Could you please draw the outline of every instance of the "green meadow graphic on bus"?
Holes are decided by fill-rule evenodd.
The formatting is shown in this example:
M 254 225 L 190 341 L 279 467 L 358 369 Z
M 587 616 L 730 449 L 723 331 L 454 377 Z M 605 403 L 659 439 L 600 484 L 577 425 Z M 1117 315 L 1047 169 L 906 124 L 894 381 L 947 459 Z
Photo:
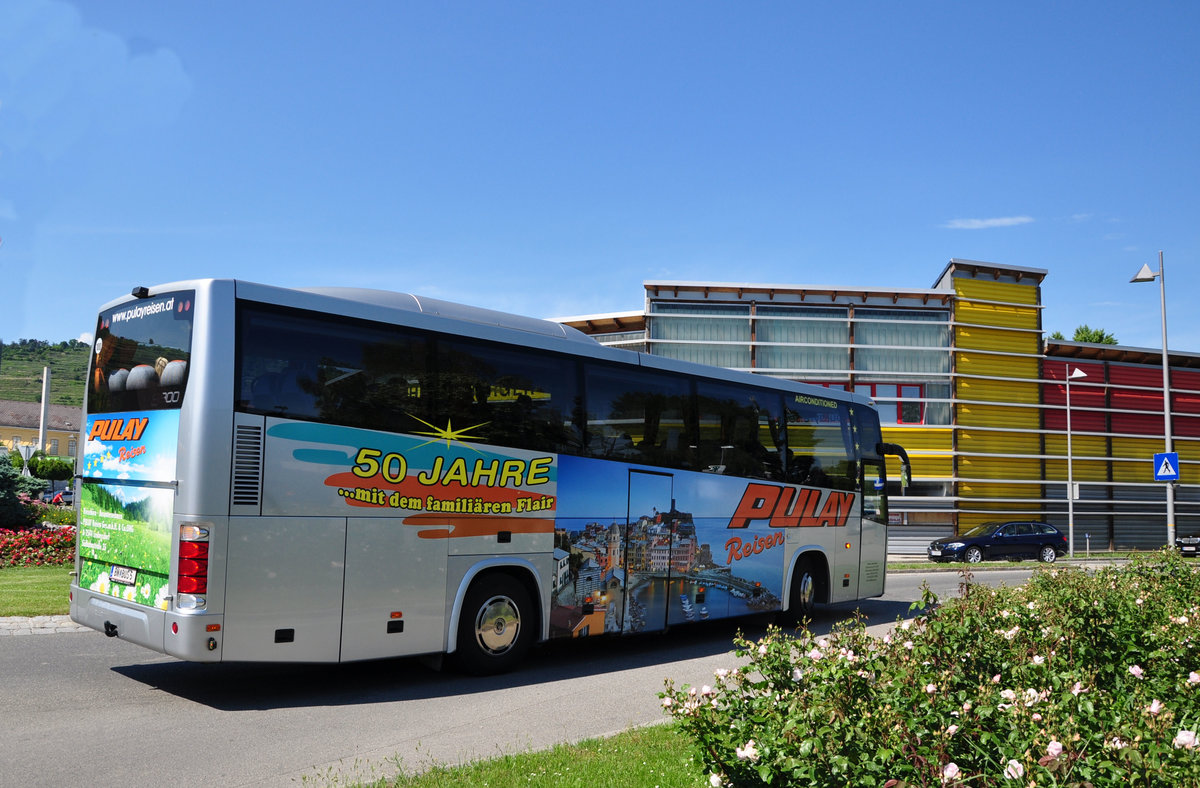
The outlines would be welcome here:
M 82 563 L 79 581 L 81 587 L 134 602 L 166 609 L 170 546 L 170 526 L 174 493 L 168 489 L 85 483 L 82 488 L 78 536 Z
M 143 484 L 173 482 L 179 419 L 178 411 L 152 411 L 88 416 L 78 534 L 81 560 L 80 587 L 140 604 L 166 609 L 174 489 Z

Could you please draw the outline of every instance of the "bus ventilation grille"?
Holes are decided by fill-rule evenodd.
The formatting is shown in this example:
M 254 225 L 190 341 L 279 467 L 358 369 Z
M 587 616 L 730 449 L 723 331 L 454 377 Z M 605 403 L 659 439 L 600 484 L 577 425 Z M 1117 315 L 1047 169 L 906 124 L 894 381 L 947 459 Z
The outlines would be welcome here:
M 232 504 L 237 505 L 256 506 L 260 505 L 263 452 L 263 427 L 256 425 L 236 425 L 234 439 L 233 478 Z

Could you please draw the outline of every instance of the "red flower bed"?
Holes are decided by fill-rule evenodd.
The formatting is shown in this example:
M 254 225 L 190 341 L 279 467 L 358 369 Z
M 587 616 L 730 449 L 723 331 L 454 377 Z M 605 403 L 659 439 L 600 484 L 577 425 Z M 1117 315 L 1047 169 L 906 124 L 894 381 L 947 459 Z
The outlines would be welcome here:
M 0 529 L 0 566 L 39 566 L 62 565 L 73 561 L 75 546 L 76 529 L 72 526 L 63 528 L 15 530 Z

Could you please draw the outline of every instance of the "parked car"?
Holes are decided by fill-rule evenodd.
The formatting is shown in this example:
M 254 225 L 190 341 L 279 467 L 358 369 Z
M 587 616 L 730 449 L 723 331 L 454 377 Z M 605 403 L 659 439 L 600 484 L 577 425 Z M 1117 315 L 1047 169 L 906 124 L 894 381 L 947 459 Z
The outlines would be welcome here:
M 1047 523 L 1034 521 L 991 521 L 976 526 L 958 535 L 933 541 L 927 551 L 929 559 L 936 562 L 955 561 L 961 560 L 970 563 L 977 563 L 983 560 L 1036 558 L 1049 564 L 1068 552 L 1067 538 L 1055 527 Z
M 1189 536 L 1187 537 L 1177 537 L 1175 541 L 1176 546 L 1180 553 L 1184 557 L 1196 557 L 1200 549 L 1200 536 Z

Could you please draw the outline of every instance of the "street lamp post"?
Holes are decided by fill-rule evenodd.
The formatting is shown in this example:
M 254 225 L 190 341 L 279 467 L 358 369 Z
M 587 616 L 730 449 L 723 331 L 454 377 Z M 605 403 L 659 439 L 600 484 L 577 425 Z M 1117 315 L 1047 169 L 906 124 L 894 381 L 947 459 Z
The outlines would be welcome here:
M 1162 339 L 1163 410 L 1164 415 L 1165 452 L 1172 453 L 1171 403 L 1167 332 L 1167 318 L 1165 296 L 1165 279 L 1163 271 L 1163 252 L 1159 250 L 1159 269 L 1157 273 L 1153 272 L 1148 264 L 1144 264 L 1130 282 L 1152 282 L 1156 277 L 1160 285 L 1161 325 Z M 1166 489 L 1167 546 L 1174 547 L 1175 542 L 1175 484 L 1168 480 Z
M 1066 376 L 1066 427 L 1067 449 L 1067 478 L 1068 484 L 1067 491 L 1068 513 L 1068 553 L 1070 557 L 1074 558 L 1074 505 L 1075 491 L 1073 477 L 1071 414 L 1070 385 L 1072 380 L 1086 378 L 1087 374 L 1077 367 Z

